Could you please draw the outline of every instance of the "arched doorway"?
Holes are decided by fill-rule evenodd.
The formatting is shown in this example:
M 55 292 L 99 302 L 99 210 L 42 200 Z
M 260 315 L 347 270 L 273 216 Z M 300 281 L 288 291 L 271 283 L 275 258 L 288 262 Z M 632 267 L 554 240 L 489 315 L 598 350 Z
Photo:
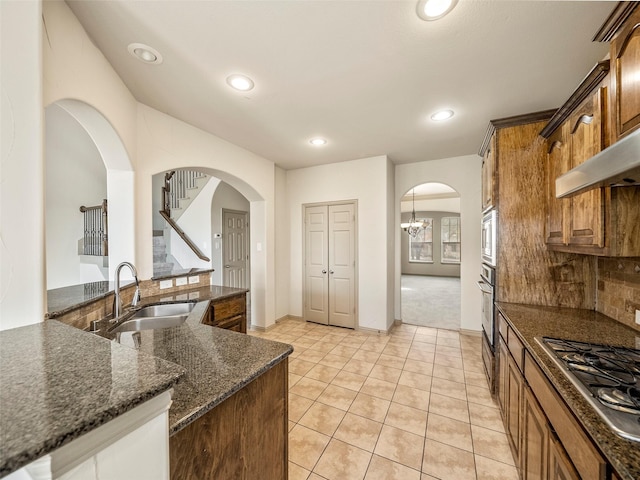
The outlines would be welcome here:
M 401 227 L 405 227 L 401 234 L 400 260 L 401 288 L 401 318 L 403 323 L 420 326 L 456 330 L 460 330 L 460 280 L 461 248 L 460 195 L 456 190 L 443 183 L 429 182 L 412 187 L 401 199 Z

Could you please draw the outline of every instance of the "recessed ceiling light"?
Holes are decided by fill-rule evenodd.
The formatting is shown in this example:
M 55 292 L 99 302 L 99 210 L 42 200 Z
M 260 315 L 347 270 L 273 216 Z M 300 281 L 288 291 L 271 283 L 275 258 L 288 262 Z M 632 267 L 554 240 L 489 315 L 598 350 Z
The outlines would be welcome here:
M 327 140 L 323 138 L 314 138 L 312 139 L 311 139 L 309 143 L 310 143 L 314 146 L 322 146 L 327 144 Z
M 130 54 L 139 60 L 149 64 L 158 64 L 162 63 L 163 59 L 161 55 L 158 51 L 151 47 L 147 45 L 139 43 L 132 43 L 127 47 Z
M 237 90 L 242 91 L 248 91 L 254 88 L 254 84 L 253 80 L 248 77 L 244 75 L 239 74 L 229 75 L 226 80 L 228 85 Z
M 434 121 L 443 121 L 452 118 L 454 114 L 455 113 L 451 110 L 447 109 L 445 110 L 441 110 L 432 114 L 430 118 Z
M 449 13 L 455 6 L 458 0 L 419 0 L 417 7 L 417 15 L 424 20 L 431 21 L 440 19 Z

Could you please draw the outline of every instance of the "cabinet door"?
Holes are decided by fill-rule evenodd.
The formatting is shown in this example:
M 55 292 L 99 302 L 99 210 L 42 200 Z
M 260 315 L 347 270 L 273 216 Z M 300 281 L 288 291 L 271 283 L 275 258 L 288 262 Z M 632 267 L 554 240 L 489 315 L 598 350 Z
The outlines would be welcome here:
M 507 372 L 508 358 L 509 354 L 504 340 L 500 334 L 499 336 L 499 348 L 498 346 L 499 356 L 498 360 L 499 362 L 498 387 L 498 401 L 504 418 L 506 419 L 507 411 L 506 412 L 507 402 Z
M 549 433 L 548 422 L 530 389 L 525 388 L 523 404 L 523 429 L 521 455 L 522 476 L 523 480 L 546 480 L 548 465 Z
M 637 128 L 640 123 L 640 85 L 637 79 L 640 68 L 640 9 L 636 9 L 611 44 L 611 56 L 615 73 L 615 79 L 613 83 L 614 95 L 612 96 L 614 100 L 614 118 L 615 130 L 612 141 L 616 141 Z
M 495 133 L 490 141 L 483 160 L 482 167 L 482 211 L 486 210 L 494 205 L 494 188 L 495 162 L 495 148 L 496 144 L 495 139 Z
M 557 438 L 553 433 L 548 437 L 550 438 L 549 453 L 549 480 L 580 480 L 580 476 L 571 462 L 566 452 Z
M 523 378 L 521 373 L 511 355 L 507 355 L 507 390 L 506 394 L 507 430 L 507 436 L 510 441 L 516 464 L 520 463 L 520 444 L 521 422 L 521 411 L 523 388 Z
M 574 112 L 569 121 L 571 142 L 571 168 L 575 167 L 581 164 L 601 151 L 604 145 L 603 114 L 605 99 L 605 88 L 599 89 Z M 604 247 L 604 189 L 598 188 L 572 197 L 569 237 L 569 245 L 584 245 L 600 247 Z
M 567 172 L 570 168 L 571 156 L 571 151 L 568 132 L 569 128 L 569 124 L 565 123 L 557 129 L 555 133 L 548 139 L 548 149 L 546 169 L 547 181 L 547 213 L 545 236 L 547 244 L 568 244 L 568 223 L 571 200 L 566 198 L 556 199 L 556 186 L 555 182 L 556 178 Z

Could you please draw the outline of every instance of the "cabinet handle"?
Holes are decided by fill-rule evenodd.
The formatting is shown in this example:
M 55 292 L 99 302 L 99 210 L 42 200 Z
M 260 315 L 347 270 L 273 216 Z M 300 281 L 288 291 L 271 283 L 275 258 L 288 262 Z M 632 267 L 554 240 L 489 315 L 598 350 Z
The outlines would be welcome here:
M 550 144 L 548 151 L 548 155 L 549 154 L 556 148 L 560 148 L 562 146 L 562 142 L 558 140 L 556 140 Z
M 576 122 L 571 132 L 571 135 L 575 133 L 579 127 L 581 123 L 587 124 L 588 125 L 592 123 L 593 119 L 593 115 L 587 115 L 585 114 L 580 117 Z

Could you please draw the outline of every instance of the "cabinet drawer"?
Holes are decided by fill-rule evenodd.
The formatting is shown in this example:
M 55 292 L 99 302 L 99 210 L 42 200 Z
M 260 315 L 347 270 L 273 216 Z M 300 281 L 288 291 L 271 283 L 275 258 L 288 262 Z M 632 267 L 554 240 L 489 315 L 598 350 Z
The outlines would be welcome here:
M 604 480 L 606 473 L 606 463 L 582 429 L 573 415 L 544 375 L 528 352 L 525 356 L 525 377 L 553 428 L 582 479 L 587 480 Z
M 506 320 L 502 314 L 498 314 L 498 326 L 499 332 L 503 339 L 507 340 L 508 336 L 508 324 Z
M 220 328 L 227 329 L 235 331 L 241 331 L 241 325 L 243 320 L 244 322 L 245 316 L 243 315 L 238 315 L 233 317 L 222 320 L 215 325 Z
M 235 316 L 246 312 L 246 299 L 244 295 L 234 297 L 222 300 L 213 304 L 213 316 L 214 324 L 221 320 Z
M 522 343 L 518 337 L 513 330 L 514 329 L 509 328 L 507 342 L 508 348 L 516 364 L 522 373 L 523 369 L 523 363 L 524 347 Z

